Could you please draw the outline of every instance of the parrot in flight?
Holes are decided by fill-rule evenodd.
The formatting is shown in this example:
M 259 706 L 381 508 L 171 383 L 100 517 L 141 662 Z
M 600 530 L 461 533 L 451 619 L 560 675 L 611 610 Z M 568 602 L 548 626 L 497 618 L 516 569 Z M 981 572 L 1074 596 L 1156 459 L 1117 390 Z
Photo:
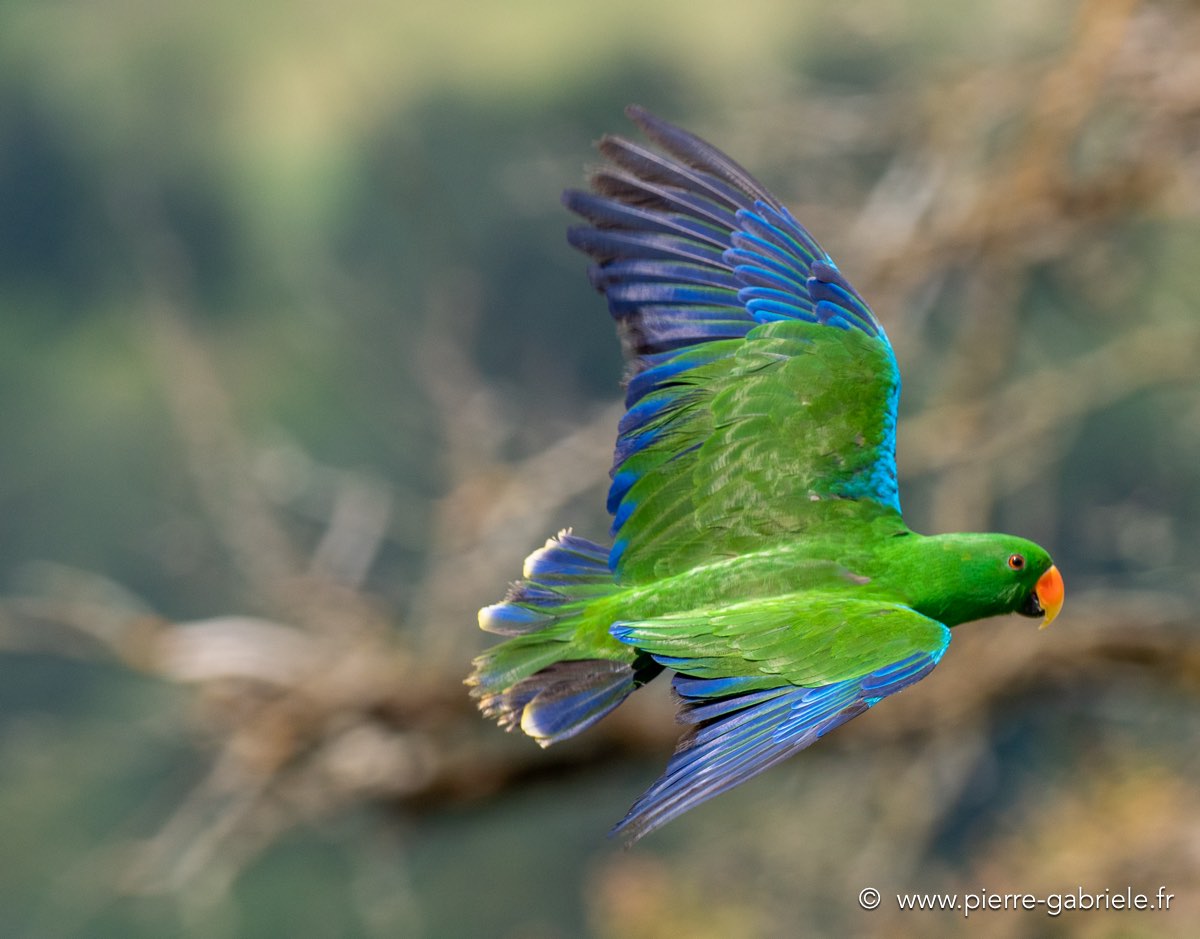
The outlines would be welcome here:
M 607 506 L 613 517 L 609 547 L 564 530 L 531 555 L 504 600 L 479 611 L 480 628 L 508 638 L 476 657 L 469 683 L 483 713 L 547 746 L 590 727 L 663 670 L 670 670 L 684 734 L 664 773 L 612 830 L 630 842 L 802 750 L 830 731 L 929 674 L 947 650 L 953 626 L 1014 612 L 1051 622 L 1063 606 L 1064 581 L 1045 549 L 1007 534 L 962 533 L 927 536 L 911 531 L 902 519 L 894 457 L 900 373 L 886 332 L 866 303 L 808 231 L 748 172 L 712 145 L 634 105 L 626 114 L 655 146 L 607 135 L 597 145 L 607 163 L 591 175 L 589 192 L 568 190 L 562 201 L 585 222 L 568 230 L 568 242 L 591 258 L 590 281 L 605 295 L 628 361 L 625 413 L 619 422 Z

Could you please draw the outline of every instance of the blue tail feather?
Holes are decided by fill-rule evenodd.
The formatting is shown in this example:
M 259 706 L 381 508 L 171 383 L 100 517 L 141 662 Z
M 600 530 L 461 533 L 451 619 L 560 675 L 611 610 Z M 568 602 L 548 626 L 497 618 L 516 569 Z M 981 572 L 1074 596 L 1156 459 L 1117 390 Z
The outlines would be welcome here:
M 545 746 L 580 732 L 616 707 L 639 683 L 632 650 L 622 659 L 595 658 L 594 651 L 575 648 L 575 632 L 589 603 L 616 588 L 609 564 L 609 549 L 564 530 L 525 560 L 524 579 L 512 585 L 503 601 L 480 610 L 479 623 L 484 630 L 511 637 L 477 657 L 469 683 L 482 711 L 508 730 L 519 728 Z
M 512 690 L 522 702 L 521 729 L 544 747 L 578 733 L 597 722 L 622 702 L 637 686 L 636 672 L 630 664 L 601 659 L 590 659 L 556 663 L 526 679 Z

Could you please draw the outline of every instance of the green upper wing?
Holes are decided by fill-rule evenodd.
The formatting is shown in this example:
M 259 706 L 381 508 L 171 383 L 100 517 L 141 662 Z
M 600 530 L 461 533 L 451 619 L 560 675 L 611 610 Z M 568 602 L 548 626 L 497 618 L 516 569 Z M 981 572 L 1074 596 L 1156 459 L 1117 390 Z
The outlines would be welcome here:
M 592 224 L 571 229 L 569 240 L 594 258 L 591 280 L 606 294 L 630 363 L 626 413 L 620 424 L 609 497 L 615 540 L 610 563 L 622 582 L 641 582 L 686 570 L 699 562 L 759 548 L 778 538 L 844 524 L 848 516 L 899 514 L 894 452 L 899 376 L 890 343 L 873 314 L 823 250 L 781 204 L 729 158 L 691 135 L 634 108 L 628 113 L 671 157 L 618 138 L 604 138 L 600 148 L 613 164 L 593 176 L 593 193 L 567 192 L 564 202 Z

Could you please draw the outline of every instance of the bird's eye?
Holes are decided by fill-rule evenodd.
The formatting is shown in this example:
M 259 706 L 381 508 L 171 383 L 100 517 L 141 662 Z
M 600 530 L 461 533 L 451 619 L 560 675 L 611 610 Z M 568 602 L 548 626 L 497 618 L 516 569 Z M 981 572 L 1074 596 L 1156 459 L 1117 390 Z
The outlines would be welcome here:
M 1010 569 L 1014 571 L 1021 571 L 1025 566 L 1025 559 L 1022 554 L 1017 553 L 1011 555 L 1008 559 L 1007 563 Z

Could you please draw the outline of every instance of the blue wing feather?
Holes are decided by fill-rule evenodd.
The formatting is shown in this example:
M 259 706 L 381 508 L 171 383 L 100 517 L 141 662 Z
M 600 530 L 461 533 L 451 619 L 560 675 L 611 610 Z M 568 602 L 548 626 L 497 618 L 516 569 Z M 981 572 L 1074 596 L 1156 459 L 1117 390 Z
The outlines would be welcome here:
M 719 262 L 723 252 L 699 242 L 674 235 L 653 231 L 603 229 L 580 226 L 574 226 L 567 229 L 567 239 L 569 243 L 599 260 L 610 260 L 622 257 L 673 258 L 709 263 Z
M 612 262 L 608 266 L 593 268 L 592 283 L 599 289 L 605 289 L 612 285 L 620 283 L 635 283 L 644 281 L 707 285 L 735 291 L 741 285 L 733 273 L 689 262 L 640 259 L 630 259 Z
M 717 164 L 734 165 L 728 158 L 697 138 L 650 115 L 641 108 L 632 105 L 625 113 L 654 141 L 675 158 L 663 155 L 618 136 L 605 135 L 598 148 L 604 156 L 639 179 L 692 193 L 735 210 L 745 204 L 747 193 L 768 202 L 774 201 L 772 196 L 739 167 L 733 174 Z M 669 128 L 677 133 L 655 133 L 659 129 Z M 717 160 L 706 159 L 708 154 L 719 155 Z
M 669 152 L 686 162 L 688 166 L 702 169 L 705 174 L 718 179 L 740 191 L 778 208 L 783 209 L 775 198 L 742 167 L 722 152 L 707 142 L 685 130 L 657 117 L 640 106 L 632 105 L 626 109 L 627 116 L 637 124 L 649 138 Z
M 724 199 L 720 199 L 707 194 L 659 184 L 615 168 L 607 167 L 595 171 L 591 181 L 593 188 L 597 194 L 624 202 L 662 211 L 682 211 L 699 219 L 713 223 L 723 229 L 732 230 L 737 228 L 736 206 Z
M 683 702 L 678 718 L 695 729 L 684 738 L 661 778 L 643 794 L 613 831 L 633 842 L 693 807 L 749 779 L 814 743 L 817 739 L 889 696 L 925 677 L 940 660 L 945 648 L 914 654 L 863 676 L 817 687 L 788 686 L 738 693 L 738 688 L 759 680 L 753 677 L 703 679 L 677 674 L 672 685 Z

